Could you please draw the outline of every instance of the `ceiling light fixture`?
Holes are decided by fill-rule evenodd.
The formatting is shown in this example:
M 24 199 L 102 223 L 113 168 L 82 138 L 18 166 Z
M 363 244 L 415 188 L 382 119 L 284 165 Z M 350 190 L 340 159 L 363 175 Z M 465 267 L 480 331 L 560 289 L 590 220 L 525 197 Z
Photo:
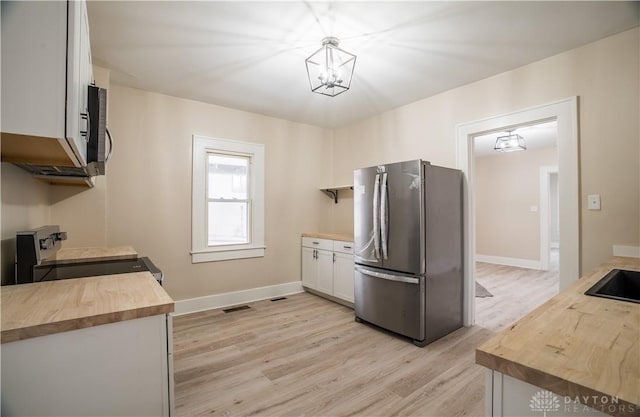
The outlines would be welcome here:
M 322 47 L 305 60 L 309 80 L 312 92 L 333 97 L 348 90 L 350 86 L 357 56 L 338 48 L 339 40 L 334 37 L 327 37 L 322 40 Z
M 494 150 L 501 152 L 507 152 L 522 151 L 526 150 L 526 148 L 523 137 L 517 134 L 512 134 L 512 131 L 507 131 L 508 135 L 506 136 L 499 136 L 496 141 L 494 148 Z

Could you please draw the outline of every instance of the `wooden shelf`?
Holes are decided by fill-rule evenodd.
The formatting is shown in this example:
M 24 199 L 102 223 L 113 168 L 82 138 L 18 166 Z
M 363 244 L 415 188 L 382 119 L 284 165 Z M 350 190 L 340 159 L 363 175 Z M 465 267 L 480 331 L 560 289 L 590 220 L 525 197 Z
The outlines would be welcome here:
M 322 193 L 323 192 L 334 199 L 334 203 L 336 204 L 338 203 L 338 199 L 339 191 L 342 190 L 353 190 L 353 185 L 342 185 L 340 186 L 335 186 L 331 187 L 321 188 Z

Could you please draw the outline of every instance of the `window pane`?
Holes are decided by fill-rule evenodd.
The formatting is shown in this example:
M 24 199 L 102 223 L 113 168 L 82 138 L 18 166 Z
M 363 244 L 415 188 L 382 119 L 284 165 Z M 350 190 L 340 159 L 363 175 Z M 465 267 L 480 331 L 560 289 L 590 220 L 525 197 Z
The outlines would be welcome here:
M 210 153 L 207 158 L 208 192 L 208 198 L 213 199 L 248 199 L 248 177 L 249 157 L 218 154 Z
M 249 204 L 246 202 L 208 202 L 208 246 L 249 243 L 249 232 L 248 211 Z

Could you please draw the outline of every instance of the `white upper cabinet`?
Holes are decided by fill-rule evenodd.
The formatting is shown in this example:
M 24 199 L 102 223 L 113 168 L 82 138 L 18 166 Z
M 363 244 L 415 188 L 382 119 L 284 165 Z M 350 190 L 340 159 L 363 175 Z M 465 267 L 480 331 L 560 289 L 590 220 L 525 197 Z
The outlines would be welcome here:
M 86 2 L 82 1 L 1 1 L 2 61 L 2 108 L 2 161 L 52 165 L 81 166 L 86 164 L 86 134 L 90 122 L 87 115 L 87 86 L 93 81 Z

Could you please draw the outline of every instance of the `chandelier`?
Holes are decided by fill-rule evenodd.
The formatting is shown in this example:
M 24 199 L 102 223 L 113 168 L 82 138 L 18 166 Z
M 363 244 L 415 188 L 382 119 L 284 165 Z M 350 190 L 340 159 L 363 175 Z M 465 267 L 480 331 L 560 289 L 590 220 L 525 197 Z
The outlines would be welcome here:
M 350 86 L 356 60 L 356 56 L 343 50 L 338 47 L 339 41 L 336 37 L 327 37 L 322 40 L 322 47 L 305 60 L 309 80 L 312 92 L 333 97 L 348 90 Z
M 505 136 L 499 136 L 496 141 L 494 148 L 494 150 L 501 152 L 507 152 L 522 151 L 526 150 L 526 148 L 523 137 L 517 134 L 512 134 L 512 131 L 507 131 L 508 134 Z

